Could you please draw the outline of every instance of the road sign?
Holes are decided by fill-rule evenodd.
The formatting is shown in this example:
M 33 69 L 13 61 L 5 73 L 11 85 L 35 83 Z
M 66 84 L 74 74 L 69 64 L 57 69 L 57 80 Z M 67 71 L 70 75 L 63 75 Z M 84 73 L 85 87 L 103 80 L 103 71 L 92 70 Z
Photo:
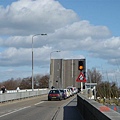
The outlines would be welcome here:
M 76 82 L 86 82 L 86 78 L 85 78 L 83 73 L 81 71 L 77 79 L 76 78 Z

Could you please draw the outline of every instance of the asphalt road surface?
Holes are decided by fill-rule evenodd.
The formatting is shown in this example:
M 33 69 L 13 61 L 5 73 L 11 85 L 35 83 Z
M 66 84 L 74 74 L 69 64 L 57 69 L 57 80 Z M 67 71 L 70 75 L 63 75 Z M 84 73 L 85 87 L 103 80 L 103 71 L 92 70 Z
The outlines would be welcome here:
M 48 101 L 47 99 L 47 95 L 42 95 L 44 96 L 41 96 L 30 98 L 19 100 L 14 101 L 10 102 L 0 103 L 0 120 L 54 120 L 54 119 L 56 115 L 59 111 L 61 107 L 68 103 L 70 103 L 68 102 L 74 98 L 72 97 L 71 97 L 65 100 L 59 101 Z

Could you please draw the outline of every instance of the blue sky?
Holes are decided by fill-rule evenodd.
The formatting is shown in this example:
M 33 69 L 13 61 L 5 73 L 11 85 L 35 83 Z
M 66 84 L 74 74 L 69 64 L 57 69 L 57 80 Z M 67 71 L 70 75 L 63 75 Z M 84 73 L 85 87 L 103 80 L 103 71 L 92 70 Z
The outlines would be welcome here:
M 81 58 L 85 57 L 87 60 L 87 69 L 95 67 L 101 71 L 103 75 L 107 72 L 110 80 L 115 80 L 111 78 L 117 77 L 119 82 L 120 75 L 119 77 L 120 49 L 120 23 L 119 25 L 120 18 L 119 14 L 120 8 L 120 0 L 43 0 L 6 0 L 0 0 L 0 61 L 0 71 L 1 81 L 3 81 L 12 78 L 26 77 L 31 76 L 31 43 L 32 35 L 40 33 L 47 33 L 47 36 L 38 36 L 34 37 L 34 74 L 38 74 L 40 73 L 44 74 L 49 73 L 50 52 L 58 50 L 62 52 L 52 54 L 52 58 Z
M 115 36 L 119 36 L 120 34 L 119 28 L 120 24 L 119 25 L 120 15 L 119 17 L 118 13 L 120 9 L 119 7 L 120 5 L 120 0 L 57 0 L 66 8 L 71 9 L 75 11 L 80 17 L 80 19 L 85 20 L 89 20 L 91 24 L 96 25 L 104 25 L 108 27 L 111 31 L 114 37 Z

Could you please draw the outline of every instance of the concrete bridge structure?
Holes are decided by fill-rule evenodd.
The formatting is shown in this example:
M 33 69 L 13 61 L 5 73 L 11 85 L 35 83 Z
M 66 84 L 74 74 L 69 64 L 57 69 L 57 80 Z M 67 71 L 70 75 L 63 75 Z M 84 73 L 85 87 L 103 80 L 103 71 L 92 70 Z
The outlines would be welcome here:
M 77 97 L 77 106 L 80 112 L 80 113 L 84 119 L 85 120 L 120 120 L 120 113 L 117 112 L 102 104 L 101 104 L 94 100 L 90 99 L 89 99 L 83 95 L 82 94 L 78 94 Z

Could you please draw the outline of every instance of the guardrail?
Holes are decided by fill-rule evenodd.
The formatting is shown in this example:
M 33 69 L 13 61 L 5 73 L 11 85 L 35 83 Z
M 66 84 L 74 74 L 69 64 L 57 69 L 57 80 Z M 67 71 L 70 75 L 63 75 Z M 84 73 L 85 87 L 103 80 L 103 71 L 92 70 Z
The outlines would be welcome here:
M 1 92 L 0 97 L 0 102 L 12 101 L 13 100 L 22 99 L 36 96 L 43 95 L 48 93 L 49 89 L 34 89 L 34 91 L 30 90 L 32 89 L 27 90 L 29 89 L 25 90 L 18 90 L 20 91 L 16 90 L 12 90 L 8 91 L 7 92 L 2 94 Z

